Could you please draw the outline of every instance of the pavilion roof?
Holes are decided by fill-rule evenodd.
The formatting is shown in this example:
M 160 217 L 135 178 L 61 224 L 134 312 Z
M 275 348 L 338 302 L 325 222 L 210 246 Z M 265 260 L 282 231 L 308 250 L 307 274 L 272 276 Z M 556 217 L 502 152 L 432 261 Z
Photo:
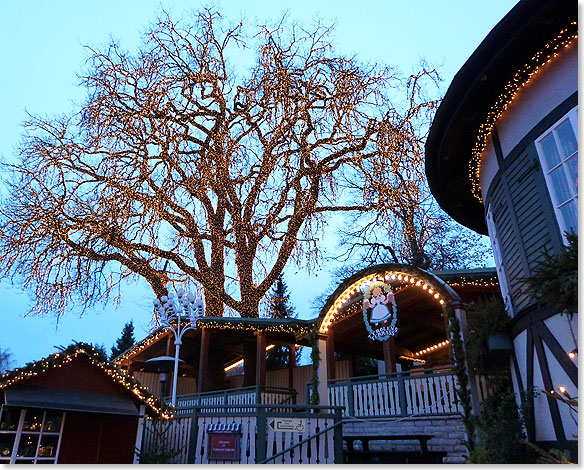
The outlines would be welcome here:
M 255 318 L 233 317 L 212 317 L 208 316 L 197 319 L 196 324 L 197 328 L 204 327 L 214 329 L 227 329 L 235 331 L 258 331 L 278 333 L 291 333 L 298 337 L 306 335 L 313 329 L 316 319 L 306 320 L 291 318 L 278 319 L 274 318 Z M 114 359 L 114 363 L 119 364 L 126 360 L 131 358 L 168 333 L 164 328 L 157 328 L 150 334 Z

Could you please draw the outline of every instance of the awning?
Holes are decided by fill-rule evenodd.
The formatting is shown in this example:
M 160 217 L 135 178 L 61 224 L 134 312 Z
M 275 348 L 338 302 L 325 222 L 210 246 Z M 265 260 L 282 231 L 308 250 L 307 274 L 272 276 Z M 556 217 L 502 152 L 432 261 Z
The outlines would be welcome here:
M 128 397 L 87 391 L 34 387 L 20 387 L 16 386 L 5 389 L 5 405 L 31 408 L 54 409 L 60 410 L 125 415 L 138 416 L 139 412 L 134 402 Z

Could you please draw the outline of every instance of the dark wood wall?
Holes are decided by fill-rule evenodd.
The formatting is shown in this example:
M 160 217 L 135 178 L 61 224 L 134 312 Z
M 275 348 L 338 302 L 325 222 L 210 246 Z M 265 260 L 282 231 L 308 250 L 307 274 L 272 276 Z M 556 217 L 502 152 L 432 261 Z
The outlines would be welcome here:
M 133 462 L 138 423 L 138 417 L 91 413 L 67 412 L 65 420 L 58 462 L 60 464 L 129 464 Z

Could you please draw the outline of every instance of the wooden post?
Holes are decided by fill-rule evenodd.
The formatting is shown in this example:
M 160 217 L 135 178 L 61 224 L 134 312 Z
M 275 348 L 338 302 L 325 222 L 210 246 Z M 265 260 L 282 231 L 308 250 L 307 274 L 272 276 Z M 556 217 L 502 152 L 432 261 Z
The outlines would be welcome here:
M 140 464 L 140 454 L 142 450 L 142 444 L 145 422 L 145 405 L 141 403 L 139 410 L 139 416 L 137 432 L 135 446 L 136 451 L 134 457 L 133 464 Z
M 134 374 L 134 368 L 132 360 L 128 359 L 126 363 L 127 365 L 127 369 L 128 375 L 133 376 Z
M 336 378 L 335 364 L 334 355 L 334 332 L 329 327 L 328 333 L 327 344 L 326 357 L 328 373 L 328 379 L 333 380 Z
M 480 402 L 478 396 L 477 384 L 473 368 L 469 366 L 468 359 L 465 366 L 468 379 L 468 385 L 471 395 L 471 413 L 477 416 L 480 414 Z M 458 307 L 454 309 L 454 313 L 459 322 L 460 328 L 461 339 L 463 342 L 463 349 L 466 340 L 467 322 L 466 313 L 464 309 Z M 452 351 L 452 345 L 449 345 L 450 350 Z M 452 343 L 452 337 L 448 338 Z
M 288 388 L 293 390 L 294 386 L 294 369 L 296 365 L 296 344 L 289 344 L 289 353 L 288 376 Z
M 266 338 L 264 333 L 260 331 L 257 331 L 256 336 L 257 351 L 256 368 L 256 385 L 259 387 L 265 387 L 266 383 Z
M 208 385 L 208 366 L 209 350 L 210 338 L 211 332 L 207 328 L 203 327 L 201 329 L 201 338 L 200 349 L 199 366 L 197 382 L 198 388 L 198 392 L 201 393 L 207 391 Z
M 190 431 L 188 452 L 187 463 L 190 464 L 194 464 L 196 460 L 196 446 L 198 435 L 198 420 L 197 407 L 195 406 L 192 413 L 191 418 L 191 426 Z
M 260 406 L 257 408 L 256 421 L 257 430 L 256 439 L 256 448 L 255 463 L 265 460 L 267 452 L 267 423 L 266 408 Z
M 172 341 L 173 337 L 171 333 L 169 331 L 167 334 L 166 352 L 166 356 L 170 356 L 171 346 L 172 348 Z
M 333 440 L 334 446 L 334 464 L 343 464 L 343 445 L 342 426 L 341 422 L 342 418 L 342 414 L 341 409 L 338 408 L 334 410 L 334 424 L 338 426 L 335 427 Z
M 387 374 L 396 372 L 395 342 L 395 338 L 393 336 L 382 342 L 385 369 L 385 373 Z
M 317 345 L 319 349 L 320 357 L 319 365 L 318 370 L 318 377 L 319 383 L 318 387 L 319 401 L 319 405 L 329 405 L 328 394 L 328 372 L 327 349 L 327 336 L 319 336 Z
M 405 389 L 405 383 L 402 371 L 397 373 L 398 390 L 398 394 L 401 413 L 402 416 L 407 416 L 407 399 Z
M 253 386 L 257 384 L 256 378 L 257 348 L 257 340 L 255 341 L 244 341 L 243 345 L 244 363 L 243 367 L 244 371 L 244 378 L 243 385 L 244 387 Z

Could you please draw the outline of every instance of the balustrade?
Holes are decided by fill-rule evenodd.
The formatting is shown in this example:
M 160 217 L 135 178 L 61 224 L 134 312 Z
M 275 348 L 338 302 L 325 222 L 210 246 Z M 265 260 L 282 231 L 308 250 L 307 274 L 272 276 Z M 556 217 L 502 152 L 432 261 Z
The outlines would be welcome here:
M 344 410 L 344 415 L 364 418 L 373 417 L 459 414 L 461 410 L 455 398 L 456 379 L 451 368 L 437 368 L 400 372 L 378 376 L 356 377 L 329 381 L 328 386 L 329 403 L 333 406 L 342 406 Z

